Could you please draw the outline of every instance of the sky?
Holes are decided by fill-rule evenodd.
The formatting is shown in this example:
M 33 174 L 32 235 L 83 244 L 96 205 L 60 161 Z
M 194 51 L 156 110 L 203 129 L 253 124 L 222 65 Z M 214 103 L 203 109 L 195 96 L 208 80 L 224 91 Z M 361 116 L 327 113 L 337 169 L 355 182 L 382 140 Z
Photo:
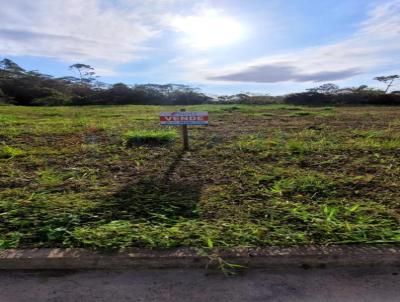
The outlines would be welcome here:
M 196 0 L 14 0 L 0 0 L 0 58 L 10 58 L 27 70 L 35 70 L 55 76 L 75 75 L 68 67 L 76 62 L 93 65 L 101 81 L 111 84 L 121 82 L 128 84 L 156 83 L 160 84 L 175 83 L 191 85 L 211 94 L 230 94 L 246 92 L 277 95 L 300 91 L 329 82 L 343 87 L 358 86 L 364 84 L 377 88 L 383 88 L 373 77 L 400 73 L 400 0 Z

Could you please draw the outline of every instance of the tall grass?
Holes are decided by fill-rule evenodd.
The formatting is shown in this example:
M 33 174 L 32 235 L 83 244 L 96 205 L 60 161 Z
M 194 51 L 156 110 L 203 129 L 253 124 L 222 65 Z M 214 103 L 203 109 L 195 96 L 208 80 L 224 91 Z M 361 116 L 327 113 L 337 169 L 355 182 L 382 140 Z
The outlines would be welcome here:
M 136 130 L 132 131 L 129 131 L 124 134 L 124 142 L 127 147 L 130 147 L 144 145 L 164 145 L 173 142 L 178 136 L 175 130 Z

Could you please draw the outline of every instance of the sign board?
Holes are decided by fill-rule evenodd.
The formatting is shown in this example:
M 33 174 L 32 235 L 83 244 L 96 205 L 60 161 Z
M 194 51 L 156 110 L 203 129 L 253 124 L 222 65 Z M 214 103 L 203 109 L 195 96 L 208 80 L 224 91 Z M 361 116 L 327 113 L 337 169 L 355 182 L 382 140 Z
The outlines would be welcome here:
M 181 111 L 179 112 L 161 112 L 160 115 L 160 124 L 163 125 L 173 125 L 177 126 L 188 125 L 208 125 L 208 112 L 193 112 Z

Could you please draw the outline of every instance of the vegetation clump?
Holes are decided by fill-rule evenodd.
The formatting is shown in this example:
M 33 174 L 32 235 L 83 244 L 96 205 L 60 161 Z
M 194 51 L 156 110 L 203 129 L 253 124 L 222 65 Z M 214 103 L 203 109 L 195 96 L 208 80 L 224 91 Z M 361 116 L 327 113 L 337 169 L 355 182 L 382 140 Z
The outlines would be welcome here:
M 5 144 L 1 144 L 3 145 L 0 145 L 0 159 L 11 159 L 15 157 L 20 156 L 24 153 L 23 151 L 17 148 L 12 147 Z
M 124 142 L 127 147 L 142 146 L 142 145 L 153 146 L 166 145 L 172 143 L 178 136 L 175 130 L 135 130 L 133 131 L 129 131 L 124 134 Z

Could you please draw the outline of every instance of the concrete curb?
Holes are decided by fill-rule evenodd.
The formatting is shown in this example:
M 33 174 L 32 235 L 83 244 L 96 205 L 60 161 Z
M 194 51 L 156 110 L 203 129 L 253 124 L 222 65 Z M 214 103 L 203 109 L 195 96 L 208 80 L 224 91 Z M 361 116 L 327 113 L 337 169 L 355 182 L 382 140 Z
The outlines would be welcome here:
M 18 250 L 12 249 L 0 251 L 0 269 L 5 270 L 86 269 L 122 269 L 145 268 L 203 268 L 208 264 L 217 264 L 219 259 L 232 263 L 244 265 L 250 268 L 277 268 L 290 266 L 295 267 L 301 266 L 307 267 L 342 266 L 376 266 L 391 265 L 400 266 L 400 246 L 306 246 L 289 248 L 277 247 L 271 247 L 251 249 L 240 249 L 219 252 L 215 250 L 209 257 L 197 249 L 185 248 L 170 250 L 159 250 L 129 249 L 121 252 L 107 253 L 82 249 L 40 249 Z

